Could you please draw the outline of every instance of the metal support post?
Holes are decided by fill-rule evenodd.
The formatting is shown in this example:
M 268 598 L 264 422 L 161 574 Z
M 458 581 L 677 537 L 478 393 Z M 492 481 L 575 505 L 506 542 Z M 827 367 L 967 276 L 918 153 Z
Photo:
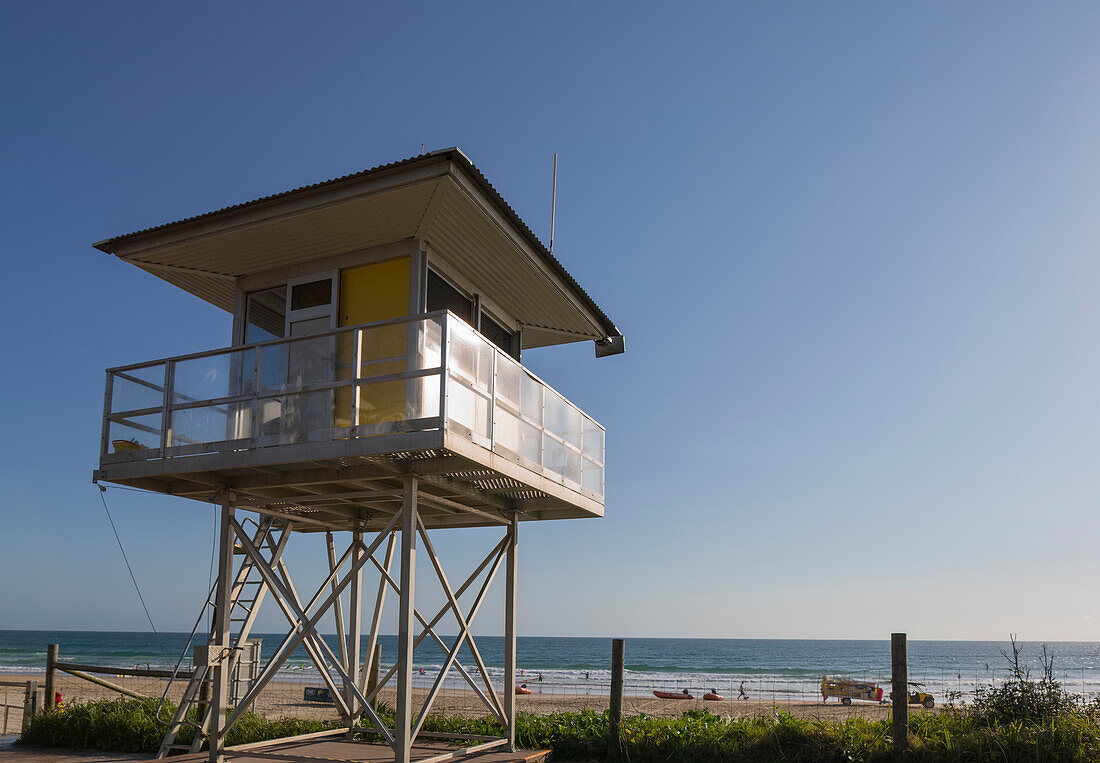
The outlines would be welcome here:
M 518 518 L 514 515 L 509 522 L 506 552 L 506 566 L 504 670 L 504 713 L 506 721 L 506 733 L 509 751 L 514 751 L 516 734 L 515 721 L 515 695 L 516 647 L 517 639 L 516 624 L 518 525 Z
M 355 573 L 350 585 L 350 600 L 349 604 L 346 661 L 351 685 L 346 687 L 346 700 L 352 712 L 348 720 L 348 739 L 352 738 L 362 709 L 358 707 L 358 703 L 354 687 L 358 685 L 360 677 L 362 585 L 362 570 L 360 565 Z M 352 542 L 355 549 L 353 556 L 353 568 L 361 559 L 363 552 L 361 532 L 354 532 Z
M 398 679 L 395 746 L 395 763 L 410 763 L 411 758 L 413 718 L 412 689 L 414 623 L 415 619 L 414 602 L 417 523 L 417 500 L 418 480 L 416 476 L 404 476 L 401 538 L 400 603 L 398 650 Z
M 905 633 L 893 633 L 891 637 L 892 677 L 892 725 L 893 745 L 895 750 L 905 750 L 908 745 L 908 690 L 907 667 L 907 637 Z
M 233 583 L 234 509 L 228 502 L 221 506 L 218 559 L 218 572 L 210 657 L 213 667 L 213 681 L 211 701 L 209 739 L 209 763 L 222 763 L 224 759 L 224 736 L 228 698 L 230 630 L 230 589 Z

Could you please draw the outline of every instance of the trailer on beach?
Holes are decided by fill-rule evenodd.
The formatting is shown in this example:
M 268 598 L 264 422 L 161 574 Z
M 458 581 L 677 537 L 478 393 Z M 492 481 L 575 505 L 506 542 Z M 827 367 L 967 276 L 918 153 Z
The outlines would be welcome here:
M 838 697 L 843 705 L 850 705 L 853 699 L 878 702 L 883 702 L 883 689 L 873 682 L 858 681 L 840 677 L 822 676 L 821 691 L 824 703 L 830 697 Z

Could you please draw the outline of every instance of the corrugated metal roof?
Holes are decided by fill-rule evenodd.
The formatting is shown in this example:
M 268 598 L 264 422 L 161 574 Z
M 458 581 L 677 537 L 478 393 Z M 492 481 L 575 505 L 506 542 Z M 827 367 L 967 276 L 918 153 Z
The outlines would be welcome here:
M 449 148 L 374 167 L 369 169 L 260 198 L 180 220 L 151 227 L 96 243 L 95 248 L 113 255 L 121 245 L 136 243 L 142 239 L 173 230 L 180 230 L 221 217 L 229 217 L 246 210 L 250 210 L 346 185 L 353 184 L 366 178 L 409 167 L 418 163 L 446 159 L 463 169 L 521 237 L 525 240 L 550 269 L 557 275 L 577 299 L 596 317 L 607 336 L 622 336 L 617 327 L 503 198 L 495 188 L 459 148 Z

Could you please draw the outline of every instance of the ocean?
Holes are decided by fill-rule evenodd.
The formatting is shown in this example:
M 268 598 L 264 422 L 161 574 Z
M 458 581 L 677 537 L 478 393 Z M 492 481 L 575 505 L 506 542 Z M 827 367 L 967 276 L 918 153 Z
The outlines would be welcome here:
M 824 675 L 848 676 L 888 686 L 890 678 L 890 643 L 885 640 L 632 638 L 626 642 L 626 693 L 642 697 L 654 689 L 699 692 L 714 688 L 736 697 L 742 681 L 753 698 L 813 697 Z M 161 634 L 167 658 L 151 633 L 61 631 L 0 631 L 0 674 L 44 672 L 46 644 L 60 643 L 61 660 L 97 665 L 173 667 L 187 640 L 187 634 Z M 517 679 L 545 692 L 605 693 L 610 679 L 610 638 L 520 637 L 517 644 L 517 669 L 524 672 Z M 928 690 L 943 698 L 955 691 L 962 702 L 978 687 L 1009 678 L 1009 665 L 1001 651 L 1011 651 L 1008 641 L 916 641 L 907 643 L 910 680 L 924 683 Z M 1054 656 L 1054 673 L 1068 691 L 1100 696 L 1100 642 L 1047 642 L 1047 648 Z M 443 660 L 443 652 L 427 638 L 415 652 L 414 663 L 426 671 L 416 682 L 429 683 Z M 503 661 L 503 637 L 481 636 L 476 641 L 490 674 L 500 679 Z M 302 650 L 285 664 L 282 675 L 307 680 L 317 673 Z M 1023 662 L 1036 677 L 1040 672 L 1040 643 L 1022 642 Z M 396 636 L 382 636 L 383 670 L 396 659 Z M 263 641 L 265 657 L 282 641 L 282 634 L 254 634 Z M 471 669 L 475 663 L 464 647 L 458 658 Z M 328 636 L 328 642 L 336 652 L 335 637 Z

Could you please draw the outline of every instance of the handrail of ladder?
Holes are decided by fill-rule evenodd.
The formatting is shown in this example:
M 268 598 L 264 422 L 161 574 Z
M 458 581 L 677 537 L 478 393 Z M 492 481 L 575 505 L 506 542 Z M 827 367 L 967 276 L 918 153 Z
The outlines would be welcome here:
M 215 606 L 213 600 L 217 587 L 217 582 L 215 582 L 208 593 L 207 598 L 199 613 L 188 639 L 175 666 L 172 671 L 172 675 L 166 684 L 154 716 L 155 722 L 167 728 L 172 724 L 172 718 L 166 721 L 161 719 L 161 713 L 173 684 L 177 678 L 183 663 L 190 651 L 195 637 L 208 607 Z M 261 524 L 251 517 L 247 517 L 244 521 L 249 521 L 256 525 L 256 530 L 260 530 Z M 272 530 L 269 524 L 268 533 Z

